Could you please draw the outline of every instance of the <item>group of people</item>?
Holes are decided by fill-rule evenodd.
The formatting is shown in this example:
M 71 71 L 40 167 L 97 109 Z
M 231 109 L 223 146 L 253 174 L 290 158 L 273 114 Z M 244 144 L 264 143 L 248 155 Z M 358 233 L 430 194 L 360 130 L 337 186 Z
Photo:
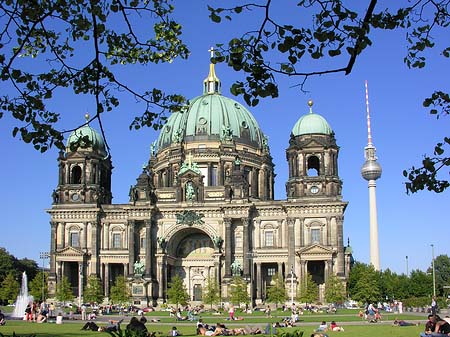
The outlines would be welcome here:
M 24 319 L 27 321 L 41 323 L 47 322 L 49 315 L 50 311 L 49 306 L 46 301 L 43 301 L 39 303 L 35 302 L 32 302 L 28 303 L 25 309 L 24 315 Z
M 450 334 L 450 317 L 441 318 L 438 314 L 429 314 L 428 319 L 425 325 L 425 331 L 419 335 L 422 337 L 448 337 Z
M 130 335 L 149 336 L 155 337 L 155 332 L 149 332 L 142 319 L 138 319 L 135 315 L 130 320 L 126 327 L 125 331 Z M 122 323 L 123 319 L 117 321 L 113 320 L 109 320 L 106 326 L 101 326 L 97 325 L 94 321 L 89 321 L 85 323 L 81 330 L 86 330 L 104 332 L 116 332 L 120 330 L 120 324 Z M 170 336 L 177 336 L 181 335 L 177 332 L 175 326 L 170 333 Z
M 215 323 L 217 324 L 211 326 L 205 323 L 200 319 L 197 323 L 197 335 L 208 336 L 224 336 L 243 335 L 252 334 L 250 335 L 260 334 L 263 332 L 258 328 L 252 328 L 248 327 L 242 328 L 227 328 L 224 324 L 220 323 Z

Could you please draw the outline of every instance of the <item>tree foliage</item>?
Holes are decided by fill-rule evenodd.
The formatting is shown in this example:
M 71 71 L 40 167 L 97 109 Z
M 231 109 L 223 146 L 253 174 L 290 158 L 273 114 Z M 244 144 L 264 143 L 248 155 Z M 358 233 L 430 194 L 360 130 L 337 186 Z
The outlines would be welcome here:
M 231 304 L 240 305 L 241 303 L 248 304 L 249 304 L 250 300 L 250 297 L 247 289 L 247 285 L 246 283 L 241 276 L 234 276 L 231 281 L 230 286 L 230 296 L 229 300 Z
M 329 303 L 337 303 L 342 304 L 345 300 L 347 296 L 346 295 L 346 288 L 344 282 L 340 279 L 334 274 L 331 274 L 327 279 L 325 285 L 325 300 Z
M 185 286 L 182 279 L 177 275 L 173 277 L 171 281 L 168 285 L 167 293 L 168 299 L 171 303 L 176 304 L 177 308 L 180 305 L 185 305 L 188 303 L 189 299 L 189 295 Z
M 361 303 L 375 303 L 382 300 L 382 294 L 380 290 L 379 284 L 379 273 L 374 269 L 373 265 L 369 265 L 364 273 L 360 274 L 352 291 L 352 299 L 357 301 Z
M 317 301 L 319 297 L 319 291 L 318 286 L 314 281 L 311 274 L 308 273 L 301 279 L 300 286 L 298 287 L 297 298 L 300 302 L 310 303 L 313 303 Z
M 270 285 L 267 291 L 267 302 L 271 303 L 275 303 L 276 307 L 277 309 L 279 304 L 283 303 L 287 300 L 286 287 L 285 283 L 283 279 L 282 275 L 281 275 L 277 273 L 272 276 L 272 280 Z
M 23 271 L 25 271 L 27 275 L 29 280 L 33 279 L 37 273 L 39 269 L 37 263 L 33 260 L 25 258 L 21 259 L 18 259 L 7 251 L 4 247 L 0 247 L 0 283 L 11 271 L 16 279 L 21 279 Z
M 0 14 L 5 24 L 0 33 L 0 79 L 3 83 L 4 94 L 0 97 L 0 116 L 7 114 L 17 121 L 11 133 L 42 152 L 54 145 L 63 150 L 63 134 L 73 130 L 61 130 L 58 126 L 63 116 L 51 108 L 50 102 L 61 93 L 92 95 L 96 118 L 105 137 L 100 115 L 117 107 L 121 101 L 118 92 L 129 93 L 144 105 L 143 112 L 132 120 L 130 128 L 137 129 L 143 126 L 158 128 L 167 120 L 166 112 L 179 110 L 185 99 L 177 94 L 167 94 L 156 88 L 140 93 L 121 79 L 117 66 L 170 62 L 178 57 L 187 58 L 189 54 L 188 48 L 181 40 L 182 26 L 171 18 L 176 9 L 171 0 L 150 1 L 142 0 L 129 1 L 115 0 L 104 2 L 81 2 L 76 0 L 54 1 L 34 1 L 12 0 L 1 3 Z M 213 62 L 224 62 L 233 69 L 245 73 L 245 81 L 238 81 L 232 85 L 231 92 L 235 95 L 241 95 L 250 106 L 256 106 L 261 98 L 279 96 L 278 82 L 281 75 L 299 79 L 298 86 L 302 91 L 309 77 L 335 73 L 350 74 L 355 66 L 357 58 L 373 44 L 383 42 L 376 40 L 375 30 L 405 30 L 407 47 L 403 60 L 407 67 L 420 69 L 426 66 L 428 55 L 450 58 L 450 48 L 447 41 L 439 44 L 435 36 L 444 35 L 450 24 L 448 0 L 423 0 L 377 7 L 377 0 L 358 1 L 332 0 L 304 0 L 288 3 L 270 0 L 257 2 L 243 2 L 227 8 L 208 6 L 210 19 L 219 24 L 223 19 L 231 21 L 237 16 L 251 16 L 255 26 L 244 25 L 241 32 L 217 45 Z M 445 174 L 450 166 L 449 146 L 450 138 L 444 137 L 435 147 L 432 155 L 425 155 L 421 164 L 404 171 L 407 192 L 412 193 L 425 189 L 442 193 L 450 184 Z M 423 102 L 423 106 L 438 118 L 450 114 L 450 96 L 441 88 L 436 88 Z M 295 13 L 299 21 L 292 23 L 279 12 Z M 75 148 L 86 140 L 81 137 Z
M 4 114 L 11 115 L 17 123 L 12 132 L 13 136 L 19 135 L 24 142 L 33 144 L 37 150 L 44 152 L 54 145 L 64 150 L 63 132 L 56 127 L 62 116 L 51 108 L 50 100 L 63 93 L 92 95 L 96 113 L 94 117 L 99 120 L 102 132 L 101 113 L 111 110 L 119 105 L 118 92 L 126 92 L 145 104 L 142 115 L 135 118 L 130 127 L 137 129 L 144 125 L 152 126 L 157 130 L 166 119 L 165 112 L 176 109 L 184 100 L 180 95 L 168 95 L 156 88 L 143 92 L 134 91 L 130 83 L 124 83 L 116 71 L 118 65 L 169 62 L 178 57 L 187 58 L 189 51 L 180 39 L 181 26 L 171 18 L 173 7 L 170 0 L 152 1 L 79 1 L 75 0 L 57 1 L 31 1 L 14 0 L 1 2 L 0 15 L 4 24 L 0 33 L 0 79 L 3 91 L 0 101 L 0 118 Z
M 237 81 L 232 87 L 232 94 L 243 95 L 244 100 L 251 106 L 257 105 L 261 97 L 278 97 L 277 77 L 287 76 L 300 78 L 299 85 L 302 91 L 308 77 L 332 73 L 350 74 L 359 55 L 375 42 L 372 33 L 376 30 L 406 30 L 407 50 L 403 60 L 408 68 L 423 68 L 426 64 L 426 56 L 433 53 L 446 58 L 450 57 L 450 47 L 447 40 L 443 45 L 437 44 L 434 37 L 445 32 L 450 24 L 450 17 L 447 0 L 429 1 L 423 0 L 407 3 L 404 7 L 396 5 L 377 9 L 377 0 L 366 1 L 363 8 L 361 3 L 341 0 L 302 0 L 290 5 L 269 0 L 258 3 L 241 3 L 237 6 L 226 8 L 209 7 L 210 17 L 213 22 L 220 23 L 222 19 L 233 20 L 235 16 L 250 15 L 261 19 L 255 27 L 245 27 L 241 35 L 231 39 L 225 44 L 219 44 L 214 58 L 215 62 L 225 62 L 234 70 L 244 72 L 246 76 L 245 82 Z M 435 145 L 434 154 L 425 156 L 421 166 L 405 170 L 403 174 L 408 180 L 406 184 L 407 191 L 412 193 L 425 189 L 436 192 L 441 192 L 449 186 L 448 178 L 439 177 L 439 172 L 450 166 L 449 148 L 450 138 L 444 137 L 443 141 Z M 450 94 L 438 89 L 423 101 L 423 106 L 430 109 L 430 113 L 438 117 L 450 114 Z M 299 23 L 283 22 L 283 16 L 275 15 L 279 10 L 296 12 L 299 18 Z M 309 62 L 326 58 L 327 68 L 321 68 L 322 62 Z M 310 15 L 312 20 L 305 19 Z
M 6 276 L 1 283 L 0 292 L 0 300 L 3 301 L 8 301 L 9 303 L 13 303 L 16 299 L 19 293 L 20 287 L 19 283 L 16 279 L 14 274 L 11 272 L 6 275 Z
M 433 282 L 431 273 L 427 274 L 426 272 L 418 270 L 413 270 L 410 275 L 410 295 L 416 297 L 423 297 L 425 296 L 430 297 L 432 293 Z
M 36 275 L 29 283 L 29 292 L 33 297 L 33 298 L 37 300 L 40 299 L 42 300 L 48 298 L 48 273 L 41 271 L 36 274 Z
M 444 286 L 450 286 L 450 259 L 448 255 L 440 255 L 435 258 L 434 264 L 435 268 L 436 286 L 436 291 L 437 295 L 443 295 L 444 293 Z
M 203 302 L 210 305 L 212 310 L 213 305 L 218 303 L 220 299 L 220 288 L 218 283 L 215 278 L 209 277 L 208 276 L 207 282 L 202 295 L 203 297 Z
M 122 305 L 126 304 L 130 301 L 131 295 L 131 291 L 128 283 L 125 277 L 121 275 L 116 277 L 114 285 L 111 287 L 110 292 L 110 299 L 113 304 L 118 304 Z
M 63 276 L 59 282 L 58 282 L 55 296 L 57 300 L 62 302 L 64 303 L 68 301 L 74 300 L 74 296 L 72 290 L 72 286 L 66 276 Z
M 94 275 L 90 275 L 88 278 L 86 286 L 84 289 L 83 295 L 84 297 L 84 301 L 90 303 L 102 303 L 104 298 L 103 291 L 103 289 L 101 281 L 98 277 Z

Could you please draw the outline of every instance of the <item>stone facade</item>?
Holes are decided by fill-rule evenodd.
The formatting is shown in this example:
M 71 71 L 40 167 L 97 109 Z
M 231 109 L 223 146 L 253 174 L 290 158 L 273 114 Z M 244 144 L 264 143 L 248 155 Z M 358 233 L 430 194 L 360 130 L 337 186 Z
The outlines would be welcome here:
M 335 274 L 345 281 L 348 275 L 352 256 L 343 244 L 343 224 L 346 202 L 342 201 L 342 183 L 338 175 L 338 148 L 333 134 L 319 130 L 315 133 L 287 133 L 289 178 L 286 184 L 287 200 L 274 200 L 274 167 L 266 138 L 244 112 L 249 114 L 243 106 L 220 95 L 220 83 L 215 76 L 209 76 L 205 82 L 205 88 L 214 88 L 193 101 L 183 116 L 200 115 L 201 109 L 210 104 L 211 110 L 223 109 L 215 113 L 230 114 L 231 109 L 237 110 L 238 126 L 224 123 L 221 130 L 214 133 L 211 119 L 217 117 L 196 116 L 197 124 L 189 134 L 189 121 L 183 122 L 168 121 L 157 144 L 153 145 L 149 161 L 130 190 L 128 204 L 112 204 L 111 183 L 112 162 L 106 151 L 91 143 L 76 147 L 68 144 L 67 151 L 59 156 L 59 184 L 53 193 L 54 201 L 49 213 L 51 217 L 50 295 L 54 294 L 58 282 L 65 276 L 70 280 L 75 296 L 83 295 L 79 285 L 85 285 L 89 275 L 96 275 L 102 280 L 106 297 L 109 295 L 111 286 L 120 274 L 128 278 L 132 291 L 134 304 L 144 306 L 164 302 L 167 298 L 167 286 L 173 276 L 178 275 L 182 278 L 192 301 L 200 301 L 208 280 L 216 280 L 220 285 L 222 298 L 227 299 L 230 279 L 239 274 L 247 282 L 253 303 L 263 303 L 273 274 L 279 273 L 284 277 L 288 289 L 299 284 L 306 273 L 310 273 L 317 284 L 324 284 L 329 275 Z M 213 98 L 219 100 L 221 104 L 214 103 Z M 217 82 L 208 86 L 208 81 Z

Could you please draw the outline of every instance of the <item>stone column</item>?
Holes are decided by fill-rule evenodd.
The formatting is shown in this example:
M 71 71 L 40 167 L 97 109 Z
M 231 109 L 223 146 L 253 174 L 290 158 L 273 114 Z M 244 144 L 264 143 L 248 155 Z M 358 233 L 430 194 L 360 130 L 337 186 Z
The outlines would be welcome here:
M 87 222 L 83 222 L 83 227 L 81 231 L 81 239 L 80 237 L 81 243 L 81 247 L 84 252 L 86 252 L 87 246 L 88 224 Z
M 159 282 L 159 298 L 164 300 L 165 301 L 166 300 L 167 282 L 167 258 L 165 253 L 161 258 L 161 262 L 159 270 L 160 281 Z
M 50 222 L 51 231 L 50 250 L 50 255 L 49 268 L 50 266 L 49 276 L 53 278 L 54 279 L 56 275 L 56 268 L 55 257 L 57 242 L 57 222 L 51 221 Z
M 64 248 L 66 246 L 65 239 L 66 224 L 62 222 L 61 224 L 60 222 L 61 229 L 60 246 L 60 248 Z
M 294 229 L 295 219 L 291 218 L 287 218 L 288 231 L 288 267 L 289 271 L 290 269 L 294 264 L 295 260 L 295 234 Z
M 132 277 L 134 274 L 134 262 L 136 261 L 135 252 L 135 239 L 134 241 L 135 233 L 135 220 L 128 220 L 128 242 L 129 262 L 129 273 Z
M 152 271 L 153 273 L 153 255 L 152 255 L 154 251 L 153 247 L 152 234 L 151 236 L 152 230 L 152 221 L 151 219 L 147 219 L 146 221 L 145 219 L 145 226 L 146 230 L 145 235 L 146 240 L 145 253 L 145 277 L 148 278 L 153 278 Z
M 332 223 L 331 218 L 332 217 L 328 216 L 326 218 L 326 224 L 325 228 L 326 232 L 326 241 L 324 244 L 328 246 L 335 244 L 332 241 Z
M 128 274 L 129 264 L 127 263 L 123 263 L 123 267 L 124 277 L 127 278 Z
M 109 263 L 105 263 L 104 266 L 104 292 L 106 297 L 109 297 L 110 281 L 110 275 L 109 277 L 110 272 L 110 268 Z
M 300 247 L 304 247 L 305 246 L 304 231 L 304 218 L 299 218 L 299 245 Z
M 247 276 L 251 275 L 249 263 L 250 256 L 249 256 L 251 253 L 249 249 L 249 219 L 247 218 L 241 218 L 241 219 L 243 226 L 243 271 L 244 277 L 249 277 Z
M 224 241 L 225 247 L 225 277 L 231 277 L 231 261 L 232 255 L 231 257 L 232 251 L 231 249 L 232 245 L 232 238 L 231 231 L 232 219 L 230 218 L 224 218 L 225 230 L 225 243 Z
M 256 282 L 256 299 L 261 301 L 262 300 L 261 295 L 262 282 L 261 267 L 261 262 L 257 262 L 256 265 L 256 278 L 255 276 Z
M 109 250 L 109 241 L 110 237 L 109 234 L 109 230 L 110 224 L 108 223 L 104 223 L 103 228 L 104 226 L 104 248 L 105 250 Z
M 341 215 L 336 217 L 336 223 L 337 245 L 337 263 L 336 274 L 339 276 L 344 276 L 345 274 L 345 259 L 344 252 L 345 250 L 343 242 L 343 225 L 344 217 Z
M 58 284 L 61 281 L 62 277 L 62 265 L 60 261 L 57 261 L 56 264 L 56 280 Z
M 99 265 L 98 258 L 99 260 L 98 233 L 98 222 L 93 222 L 91 225 L 91 260 L 90 258 L 91 264 L 91 273 L 97 276 L 99 273 Z

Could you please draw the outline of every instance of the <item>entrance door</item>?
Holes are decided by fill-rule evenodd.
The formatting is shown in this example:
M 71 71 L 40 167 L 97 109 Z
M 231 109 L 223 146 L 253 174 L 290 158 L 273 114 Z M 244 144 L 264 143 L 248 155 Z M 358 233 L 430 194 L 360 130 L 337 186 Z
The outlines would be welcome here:
M 193 301 L 202 301 L 202 285 L 200 284 L 194 284 L 193 291 Z

